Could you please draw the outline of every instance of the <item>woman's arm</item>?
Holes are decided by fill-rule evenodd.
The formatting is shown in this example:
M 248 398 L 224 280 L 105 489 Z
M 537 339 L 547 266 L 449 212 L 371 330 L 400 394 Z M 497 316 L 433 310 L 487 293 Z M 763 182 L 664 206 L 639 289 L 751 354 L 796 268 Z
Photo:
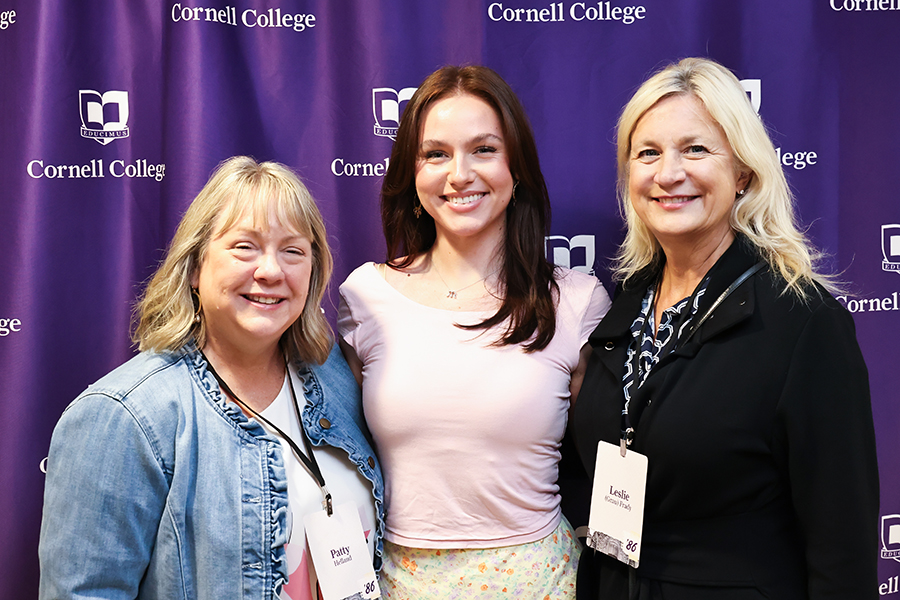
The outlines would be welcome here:
M 137 598 L 142 578 L 149 563 L 168 491 L 168 481 L 148 437 L 148 433 L 121 402 L 104 395 L 92 394 L 78 399 L 63 414 L 53 433 L 47 465 L 39 554 L 41 572 L 39 597 L 43 600 L 92 599 L 116 600 Z
M 805 541 L 809 596 L 810 600 L 877 599 L 877 570 L 879 487 L 875 442 L 867 370 L 856 339 L 852 316 L 842 308 L 826 304 L 815 310 L 799 339 L 793 355 L 778 410 L 782 429 L 775 439 L 776 455 L 784 457 L 796 515 Z
M 582 320 L 581 338 L 584 342 L 580 350 L 578 363 L 571 375 L 569 390 L 570 394 L 570 414 L 579 394 L 584 378 L 588 362 L 592 352 L 592 347 L 587 340 L 602 319 L 607 313 L 611 306 L 611 300 L 608 293 L 598 279 L 591 277 L 592 287 L 587 308 Z
M 342 339 L 339 339 L 339 346 L 350 369 L 360 386 L 362 385 L 362 363 L 353 347 Z
M 592 351 L 591 343 L 585 343 L 580 350 L 579 361 L 576 369 L 572 372 L 569 389 L 570 393 L 570 414 L 572 408 L 575 404 L 583 382 L 587 366 L 588 360 Z

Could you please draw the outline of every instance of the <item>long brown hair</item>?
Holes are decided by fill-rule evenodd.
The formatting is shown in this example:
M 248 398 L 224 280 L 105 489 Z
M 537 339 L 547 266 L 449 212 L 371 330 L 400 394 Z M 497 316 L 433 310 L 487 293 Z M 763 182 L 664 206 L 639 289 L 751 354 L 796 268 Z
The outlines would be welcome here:
M 496 343 L 500 345 L 523 344 L 526 352 L 544 349 L 552 339 L 556 329 L 555 304 L 558 288 L 553 276 L 554 266 L 547 261 L 544 251 L 544 237 L 548 234 L 551 214 L 548 192 L 540 167 L 534 136 L 525 111 L 512 89 L 495 71 L 483 66 L 448 66 L 437 70 L 426 78 L 405 107 L 382 186 L 381 199 L 382 220 L 387 249 L 386 264 L 397 269 L 409 266 L 417 257 L 430 249 L 436 240 L 435 221 L 424 211 L 418 219 L 413 212 L 416 196 L 415 175 L 425 111 L 433 103 L 448 96 L 467 94 L 481 99 L 494 109 L 501 123 L 512 177 L 518 184 L 505 213 L 506 225 L 500 276 L 503 288 L 503 301 L 496 314 L 477 324 L 459 326 L 468 329 L 489 329 L 507 321 L 506 331 Z

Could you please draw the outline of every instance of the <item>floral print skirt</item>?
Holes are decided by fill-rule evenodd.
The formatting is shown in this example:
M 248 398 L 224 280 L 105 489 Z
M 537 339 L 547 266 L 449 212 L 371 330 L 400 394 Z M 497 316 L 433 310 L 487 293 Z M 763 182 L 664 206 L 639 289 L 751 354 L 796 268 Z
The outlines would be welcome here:
M 378 577 L 383 600 L 412 600 L 427 599 L 442 600 L 500 598 L 523 600 L 543 600 L 574 599 L 576 574 L 581 547 L 570 524 L 564 517 L 560 524 L 551 534 L 536 542 L 495 548 L 437 549 L 410 548 L 384 541 L 384 565 Z

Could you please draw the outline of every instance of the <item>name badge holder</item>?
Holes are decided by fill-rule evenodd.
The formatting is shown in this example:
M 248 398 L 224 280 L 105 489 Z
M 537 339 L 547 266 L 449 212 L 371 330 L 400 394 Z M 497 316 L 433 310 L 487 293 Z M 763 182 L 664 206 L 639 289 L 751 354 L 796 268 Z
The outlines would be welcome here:
M 310 553 L 315 568 L 319 586 L 324 600 L 373 600 L 381 597 L 379 586 L 369 554 L 358 510 L 354 502 L 348 502 L 334 507 L 332 498 L 303 427 L 299 406 L 289 371 L 287 375 L 293 405 L 300 427 L 306 453 L 302 452 L 292 438 L 275 425 L 241 401 L 216 371 L 204 354 L 208 368 L 224 391 L 240 406 L 273 430 L 288 443 L 296 457 L 315 481 L 323 494 L 322 510 L 305 515 L 303 520 Z
M 587 545 L 632 567 L 637 567 L 640 559 L 641 542 L 648 461 L 646 456 L 633 451 L 626 452 L 624 438 L 620 446 L 601 441 L 598 445 L 598 449 L 588 527 Z
M 380 591 L 367 547 L 357 507 L 352 501 L 336 506 L 331 516 L 322 510 L 304 515 L 304 521 L 310 553 L 318 578 L 320 589 L 325 600 L 369 600 L 381 598 Z

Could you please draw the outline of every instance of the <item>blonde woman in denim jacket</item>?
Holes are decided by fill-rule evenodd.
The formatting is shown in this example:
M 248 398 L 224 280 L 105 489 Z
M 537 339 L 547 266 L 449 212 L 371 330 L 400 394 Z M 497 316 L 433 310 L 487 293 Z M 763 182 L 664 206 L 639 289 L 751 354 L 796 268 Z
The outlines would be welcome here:
M 320 486 L 299 465 L 282 436 L 291 423 L 272 428 L 273 408 L 283 402 L 298 437 L 307 436 L 335 503 L 355 500 L 367 537 L 367 546 L 376 567 L 380 565 L 384 483 L 361 416 L 359 387 L 335 345 L 319 305 L 333 267 L 321 216 L 304 185 L 284 166 L 237 156 L 223 163 L 190 206 L 177 231 L 166 258 L 139 303 L 135 340 L 143 352 L 88 388 L 65 411 L 54 432 L 49 453 L 40 546 L 40 598 L 245 599 L 314 598 L 315 572 L 310 566 L 303 528 L 304 504 L 322 502 Z

